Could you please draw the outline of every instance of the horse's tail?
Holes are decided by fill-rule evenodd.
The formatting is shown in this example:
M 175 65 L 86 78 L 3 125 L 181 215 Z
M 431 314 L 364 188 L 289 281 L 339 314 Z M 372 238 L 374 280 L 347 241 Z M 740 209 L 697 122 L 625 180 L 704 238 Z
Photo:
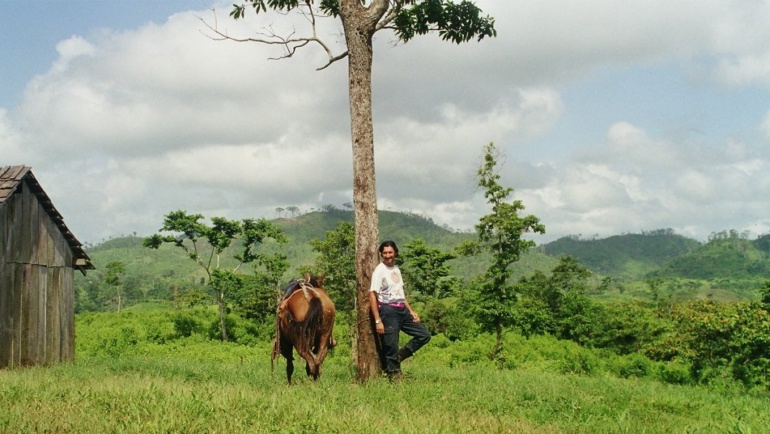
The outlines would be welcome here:
M 309 301 L 309 308 L 304 323 L 305 332 L 311 349 L 317 345 L 317 338 L 321 333 L 323 323 L 324 315 L 323 307 L 321 299 L 314 295 Z

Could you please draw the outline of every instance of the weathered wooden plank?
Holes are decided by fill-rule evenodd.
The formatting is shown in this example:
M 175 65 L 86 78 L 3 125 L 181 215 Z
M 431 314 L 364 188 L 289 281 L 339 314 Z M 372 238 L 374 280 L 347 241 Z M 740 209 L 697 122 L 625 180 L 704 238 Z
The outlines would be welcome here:
M 7 182 L 0 180 L 7 187 L 0 198 L 0 368 L 28 365 L 44 365 L 66 360 L 73 360 L 75 355 L 74 303 L 75 299 L 73 262 L 74 256 L 70 243 L 61 232 L 67 230 L 58 214 L 43 192 L 44 202 L 31 189 L 35 176 L 23 177 L 29 169 L 23 166 L 13 166 L 6 170 L 0 166 L 12 179 Z
M 47 356 L 48 352 L 47 348 L 48 324 L 48 307 L 49 303 L 47 285 L 48 287 L 48 272 L 47 267 L 36 265 L 32 265 L 31 273 L 36 274 L 38 303 L 37 304 L 37 316 L 36 327 L 32 344 L 35 344 L 35 352 L 34 365 L 45 365 L 47 362 Z M 30 289 L 34 291 L 35 287 Z
M 45 211 L 38 202 L 37 210 L 38 216 L 38 224 L 36 241 L 37 245 L 35 249 L 36 256 L 33 261 L 34 264 L 49 266 L 49 259 L 48 255 L 49 247 L 49 236 L 48 220 Z
M 14 288 L 14 296 L 11 322 L 13 335 L 11 339 L 11 366 L 19 366 L 21 361 L 22 327 L 24 303 L 24 296 L 23 285 L 24 279 L 23 274 L 24 266 L 21 264 L 13 264 L 13 279 L 12 288 Z
M 31 366 L 35 364 L 38 354 L 38 315 L 40 303 L 39 276 L 30 263 L 21 264 L 22 270 L 22 291 L 20 341 L 21 347 L 20 360 L 20 364 L 24 366 Z
M 21 242 L 21 234 L 18 230 L 20 224 L 23 220 L 21 199 L 22 195 L 19 193 L 10 197 L 6 203 L 7 212 L 6 221 L 7 225 L 6 240 L 6 261 L 17 263 L 21 262 L 19 245 Z
M 62 325 L 61 320 L 61 284 L 62 268 L 58 267 L 53 267 L 47 269 L 46 302 L 46 357 L 45 364 L 51 364 L 61 361 L 61 329 Z
M 20 253 L 20 262 L 29 264 L 33 263 L 37 256 L 36 247 L 37 249 L 38 219 L 39 216 L 37 198 L 28 187 L 26 183 L 22 183 L 22 220 L 16 222 L 17 226 L 17 231 L 21 230 L 21 238 L 18 246 Z
M 12 282 L 12 272 L 11 267 L 8 263 L 7 246 L 7 233 L 9 229 L 8 221 L 8 206 L 4 202 L 0 207 L 0 369 L 7 367 L 9 365 L 11 345 L 10 344 L 12 335 L 10 323 L 11 319 L 11 303 L 13 291 Z
M 10 227 L 7 222 L 8 216 L 8 207 L 4 205 L 0 205 L 0 264 L 4 264 L 9 260 L 6 253 L 7 237 L 7 233 Z
M 16 290 L 14 275 L 15 277 L 15 265 L 6 263 L 0 263 L 0 364 L 0 368 L 10 367 L 13 362 L 14 324 L 15 296 Z
M 70 267 L 60 269 L 61 283 L 61 300 L 59 304 L 61 322 L 60 323 L 61 337 L 60 342 L 61 348 L 60 352 L 62 361 L 73 361 L 75 358 L 75 332 L 74 309 L 75 300 L 74 279 L 74 269 Z
M 54 253 L 51 264 L 56 267 L 73 267 L 73 252 L 66 239 L 61 232 L 57 231 L 53 233 Z

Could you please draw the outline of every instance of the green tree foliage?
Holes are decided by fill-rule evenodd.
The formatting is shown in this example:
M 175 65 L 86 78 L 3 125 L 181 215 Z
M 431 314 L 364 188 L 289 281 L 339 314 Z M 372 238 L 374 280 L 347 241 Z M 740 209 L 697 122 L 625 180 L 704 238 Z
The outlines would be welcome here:
M 568 256 L 561 258 L 549 276 L 537 270 L 532 276 L 520 279 L 516 286 L 520 296 L 515 313 L 515 326 L 526 336 L 545 334 L 550 334 L 561 339 L 570 340 L 587 347 L 608 349 L 616 353 L 624 355 L 641 351 L 648 346 L 655 346 L 670 329 L 665 321 L 661 320 L 655 311 L 638 303 L 622 303 L 602 304 L 591 299 L 587 294 L 590 288 L 589 280 L 591 273 L 573 258 Z
M 720 278 L 725 279 L 746 279 L 758 275 L 770 275 L 770 252 L 763 250 L 765 242 L 762 238 L 755 241 L 748 240 L 744 235 L 740 235 L 735 229 L 711 234 L 708 242 L 699 248 L 685 255 L 681 255 L 673 259 L 664 267 L 650 274 L 654 277 L 675 277 L 707 280 Z
M 496 334 L 496 343 L 491 355 L 495 359 L 502 355 L 503 332 L 504 328 L 514 325 L 514 315 L 516 296 L 514 285 L 510 282 L 513 272 L 511 265 L 519 259 L 522 253 L 535 245 L 534 241 L 522 238 L 525 233 L 545 233 L 545 226 L 540 223 L 538 218 L 532 215 L 521 217 L 519 212 L 524 210 L 524 206 L 520 200 L 508 201 L 513 189 L 499 185 L 500 176 L 496 169 L 500 156 L 495 146 L 491 143 L 484 148 L 484 161 L 478 170 L 479 186 L 485 190 L 484 195 L 493 212 L 482 217 L 476 227 L 479 237 L 479 244 L 492 255 L 492 263 L 481 280 L 477 282 L 478 294 L 475 306 L 479 323 L 483 330 L 492 331 Z
M 417 238 L 403 245 L 403 250 L 399 257 L 405 282 L 409 283 L 410 293 L 417 301 L 428 297 L 441 298 L 453 295 L 460 282 L 456 276 L 451 276 L 451 269 L 447 262 L 458 257 L 455 253 L 442 251 L 438 249 L 429 247 L 422 238 Z
M 278 253 L 257 255 L 253 268 L 254 274 L 240 276 L 240 284 L 230 297 L 234 312 L 245 318 L 256 320 L 263 323 L 268 323 L 273 321 L 277 299 L 282 293 L 281 286 L 284 275 L 289 267 L 289 263 L 285 255 Z
M 200 221 L 204 218 L 201 214 L 189 214 L 181 209 L 168 213 L 165 217 L 161 232 L 170 233 L 165 235 L 157 234 L 144 239 L 143 246 L 156 249 L 165 243 L 172 244 L 182 250 L 205 271 L 210 287 L 214 292 L 219 311 L 221 337 L 224 342 L 228 340 L 226 320 L 226 297 L 242 287 L 242 279 L 236 273 L 242 264 L 253 262 L 261 257 L 253 249 L 269 237 L 280 243 L 286 243 L 286 238 L 282 230 L 266 220 L 243 219 L 242 221 L 234 221 L 219 217 L 211 217 L 211 226 Z M 233 242 L 237 237 L 241 239 L 241 247 L 232 257 L 237 261 L 231 268 L 224 268 L 222 254 Z
M 398 259 L 405 281 L 408 286 L 411 304 L 420 303 L 421 320 L 433 334 L 443 334 L 453 340 L 475 335 L 477 328 L 458 294 L 461 283 L 460 276 L 452 276 L 452 269 L 447 262 L 456 258 L 457 254 L 451 251 L 443 251 L 437 248 L 429 247 L 423 239 L 419 237 L 403 245 Z
M 586 344 L 594 340 L 604 321 L 603 312 L 600 306 L 592 302 L 585 294 L 588 287 L 587 279 L 591 276 L 590 272 L 570 256 L 561 257 L 549 276 L 537 270 L 530 278 L 521 278 L 515 286 L 521 298 L 516 314 L 516 326 L 526 335 L 547 333 L 582 344 Z
M 115 288 L 115 292 L 117 299 L 117 310 L 120 311 L 122 306 L 122 299 L 123 291 L 121 277 L 125 272 L 125 264 L 120 261 L 112 261 L 106 265 L 107 271 L 104 278 L 105 282 L 108 285 Z
M 318 274 L 324 274 L 324 287 L 334 302 L 338 312 L 343 312 L 349 315 L 355 313 L 356 295 L 355 250 L 355 228 L 351 223 L 344 221 L 338 223 L 336 229 L 325 231 L 325 239 L 312 239 L 310 243 L 314 251 L 318 253 L 315 263 Z
M 675 258 L 697 250 L 701 244 L 697 241 L 674 233 L 672 229 L 659 229 L 636 234 L 628 234 L 611 236 L 603 239 L 591 238 L 584 238 L 578 235 L 564 237 L 544 245 L 543 249 L 547 254 L 557 256 L 573 256 L 584 265 L 595 272 L 618 277 L 637 279 L 657 270 Z
M 763 285 L 760 291 L 760 297 L 761 295 L 760 301 L 765 309 L 766 311 L 770 312 L 770 280 L 766 280 Z
M 749 386 L 762 386 L 770 389 L 770 314 L 760 303 L 720 303 L 709 300 L 701 300 L 675 306 L 671 317 L 676 324 L 676 340 L 679 344 L 676 356 L 689 361 L 693 368 L 693 377 L 702 382 L 720 381 L 720 377 L 728 376 L 738 380 Z

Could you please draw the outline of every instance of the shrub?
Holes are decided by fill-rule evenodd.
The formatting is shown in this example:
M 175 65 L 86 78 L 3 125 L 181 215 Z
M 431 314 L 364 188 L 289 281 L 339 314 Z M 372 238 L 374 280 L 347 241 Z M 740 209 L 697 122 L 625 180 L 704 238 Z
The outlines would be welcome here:
M 629 356 L 621 358 L 619 373 L 620 376 L 624 378 L 645 378 L 651 376 L 653 369 L 653 362 L 641 355 L 637 354 L 634 354 Z
M 694 383 L 690 373 L 690 366 L 680 362 L 670 362 L 668 363 L 659 363 L 656 372 L 657 379 L 665 383 L 683 385 Z
M 565 349 L 567 349 L 560 360 L 556 361 L 559 367 L 559 372 L 564 374 L 568 373 L 582 375 L 593 375 L 601 370 L 601 363 L 598 357 L 590 350 L 577 346 Z
M 190 337 L 194 333 L 201 333 L 203 329 L 203 324 L 187 312 L 180 312 L 173 316 L 173 324 L 175 332 L 178 337 Z

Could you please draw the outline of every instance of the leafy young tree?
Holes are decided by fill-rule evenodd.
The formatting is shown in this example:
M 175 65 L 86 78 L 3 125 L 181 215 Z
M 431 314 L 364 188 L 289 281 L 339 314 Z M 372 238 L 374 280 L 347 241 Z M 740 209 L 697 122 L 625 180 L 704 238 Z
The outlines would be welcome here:
M 286 236 L 280 228 L 265 220 L 244 219 L 240 221 L 229 220 L 222 217 L 211 217 L 211 226 L 199 221 L 204 217 L 200 214 L 189 214 L 181 209 L 169 213 L 165 216 L 163 225 L 160 231 L 173 233 L 177 235 L 166 235 L 156 234 L 143 240 L 143 246 L 156 249 L 165 243 L 172 244 L 181 249 L 206 272 L 209 284 L 214 292 L 219 311 L 221 337 L 224 342 L 228 340 L 226 320 L 225 298 L 231 292 L 239 287 L 242 282 L 236 273 L 242 264 L 254 262 L 260 257 L 253 249 L 269 237 L 280 243 L 287 242 Z M 221 256 L 237 237 L 241 240 L 241 248 L 232 257 L 237 261 L 232 268 L 224 268 Z
M 125 271 L 125 264 L 120 261 L 111 261 L 106 265 L 107 271 L 104 277 L 105 283 L 110 286 L 115 288 L 118 304 L 117 307 L 118 313 L 121 309 L 122 305 L 122 286 L 121 277 Z
M 309 26 L 307 34 L 283 36 L 268 30 L 256 38 L 236 39 L 214 27 L 210 27 L 219 38 L 281 45 L 286 50 L 283 57 L 291 57 L 297 50 L 310 44 L 316 44 L 328 53 L 328 61 L 320 70 L 342 59 L 348 60 L 348 82 L 353 162 L 353 198 L 356 233 L 356 269 L 359 360 L 357 364 L 359 380 L 366 380 L 380 373 L 373 331 L 370 324 L 367 303 L 371 272 L 377 263 L 378 223 L 375 181 L 374 147 L 372 113 L 372 82 L 373 36 L 377 31 L 392 30 L 400 41 L 407 42 L 415 36 L 435 32 L 444 40 L 458 43 L 495 36 L 494 19 L 484 15 L 472 1 L 463 0 L 458 3 L 446 0 L 247 0 L 240 4 L 234 4 L 230 15 L 236 19 L 244 18 L 249 5 L 257 14 L 271 12 L 285 13 L 297 11 L 304 15 Z M 324 16 L 339 19 L 344 35 L 345 49 L 335 54 L 332 47 L 319 38 L 316 29 L 317 19 Z
M 325 233 L 326 238 L 321 240 L 315 239 L 310 241 L 313 250 L 319 253 L 315 264 L 320 274 L 324 275 L 324 286 L 334 301 L 338 312 L 354 313 L 356 308 L 355 239 L 355 229 L 353 225 L 344 221 L 338 223 L 336 228 Z
M 516 294 L 514 285 L 510 282 L 513 272 L 510 266 L 519 259 L 521 254 L 535 245 L 534 241 L 521 238 L 526 233 L 545 233 L 545 228 L 534 215 L 522 217 L 518 213 L 524 210 L 524 205 L 518 199 L 508 203 L 508 198 L 514 192 L 512 188 L 504 187 L 499 184 L 500 176 L 496 169 L 500 155 L 494 145 L 490 143 L 485 147 L 484 160 L 478 171 L 479 186 L 485 189 L 485 197 L 493 212 L 482 217 L 476 226 L 479 236 L 479 243 L 492 254 L 492 262 L 479 285 L 479 295 L 477 307 L 480 325 L 486 331 L 493 331 L 496 335 L 496 344 L 491 354 L 492 358 L 499 359 L 502 355 L 503 330 L 513 323 Z
M 766 280 L 763 285 L 760 291 L 761 298 L 760 302 L 766 311 L 770 312 L 770 280 Z
M 587 280 L 592 274 L 571 256 L 562 256 L 548 277 L 540 271 L 535 271 L 532 276 L 521 278 L 515 286 L 520 298 L 515 314 L 516 318 L 515 325 L 526 335 L 547 333 L 572 338 L 576 336 L 583 338 L 580 332 L 586 328 L 576 331 L 581 322 L 575 323 L 575 318 L 578 314 L 568 309 L 581 309 L 580 316 L 585 311 L 591 311 L 592 305 L 585 295 L 587 287 Z M 587 302 L 588 306 L 580 303 Z
M 403 270 L 404 278 L 410 289 L 410 293 L 419 297 L 431 296 L 437 298 L 445 297 L 451 295 L 459 282 L 450 276 L 451 268 L 445 263 L 457 257 L 453 252 L 446 252 L 427 246 L 422 238 L 418 238 L 404 245 L 404 251 L 400 258 L 404 265 Z

